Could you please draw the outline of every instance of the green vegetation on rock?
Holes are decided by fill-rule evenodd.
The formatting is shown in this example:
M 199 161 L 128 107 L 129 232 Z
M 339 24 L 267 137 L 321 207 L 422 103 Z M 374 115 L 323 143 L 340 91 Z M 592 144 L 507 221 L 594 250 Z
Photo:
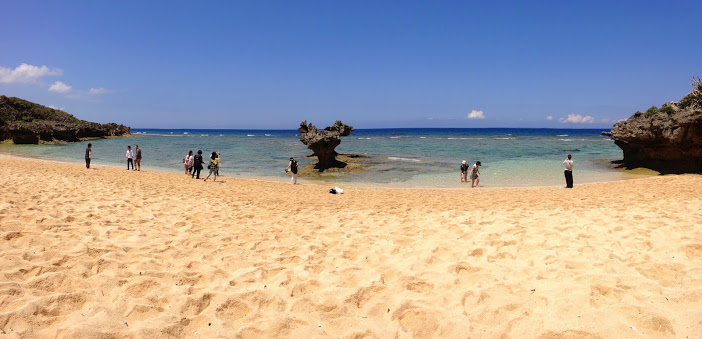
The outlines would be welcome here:
M 658 113 L 659 111 L 657 107 L 653 106 L 647 110 L 644 115 L 647 119 L 648 118 Z
M 63 142 L 74 142 L 82 140 L 127 135 L 131 132 L 129 127 L 112 123 L 106 124 L 95 123 L 81 120 L 61 110 L 55 109 L 14 97 L 9 97 L 2 95 L 0 99 L 0 140 L 10 140 L 15 144 L 29 144 Z
M 700 81 L 700 78 L 696 78 L 692 78 L 694 90 L 691 92 L 680 101 L 679 106 L 683 109 L 690 107 L 702 107 L 702 81 Z
M 627 120 L 617 122 L 612 128 L 609 135 L 623 151 L 623 163 L 627 168 L 643 167 L 655 170 L 663 174 L 674 173 L 702 173 L 702 81 L 698 78 L 692 78 L 692 90 L 679 101 L 670 101 L 663 104 L 659 109 L 654 106 L 648 109 L 645 113 L 637 112 Z
M 0 118 L 2 118 L 8 122 L 20 121 L 24 122 L 43 121 L 41 120 L 68 123 L 76 123 L 82 121 L 68 113 L 24 100 L 16 97 L 9 97 L 2 95 L 4 96 L 0 96 Z

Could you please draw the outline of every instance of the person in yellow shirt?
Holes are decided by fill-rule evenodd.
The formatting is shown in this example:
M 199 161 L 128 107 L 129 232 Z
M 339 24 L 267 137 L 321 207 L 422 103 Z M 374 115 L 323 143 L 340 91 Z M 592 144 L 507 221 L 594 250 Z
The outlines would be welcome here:
M 209 172 L 208 176 L 203 180 L 206 181 L 210 176 L 214 174 L 214 178 L 213 181 L 216 181 L 218 169 L 218 157 L 217 152 L 212 152 L 210 159 L 209 158 L 210 162 L 208 166 Z

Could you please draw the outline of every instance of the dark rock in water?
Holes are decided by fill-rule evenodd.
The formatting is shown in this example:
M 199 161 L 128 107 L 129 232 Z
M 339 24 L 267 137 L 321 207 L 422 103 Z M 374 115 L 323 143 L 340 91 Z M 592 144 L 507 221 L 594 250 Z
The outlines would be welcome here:
M 623 165 L 630 168 L 641 167 L 652 169 L 662 173 L 702 173 L 702 83 L 697 79 L 693 79 L 694 89 L 680 101 L 667 103 L 660 108 L 652 107 L 645 113 L 637 112 L 625 121 L 618 122 L 613 126 L 610 136 L 623 151 L 624 155 Z
M 16 144 L 30 144 L 64 142 L 73 142 L 90 139 L 130 135 L 130 127 L 113 123 L 105 124 L 95 123 L 77 119 L 71 114 L 14 97 L 0 96 L 0 140 L 11 140 Z
M 600 135 L 605 136 L 611 136 L 611 132 L 607 131 L 604 131 L 600 133 L 602 134 Z
M 337 160 L 335 149 L 340 143 L 340 136 L 347 136 L 353 131 L 353 127 L 342 123 L 341 121 L 336 121 L 334 125 L 327 127 L 323 130 L 317 129 L 313 124 L 302 121 L 298 130 L 301 132 L 300 141 L 305 144 L 308 148 L 314 152 L 313 156 L 317 156 L 318 161 L 314 168 L 321 171 L 331 168 L 342 168 L 346 166 L 346 163 Z

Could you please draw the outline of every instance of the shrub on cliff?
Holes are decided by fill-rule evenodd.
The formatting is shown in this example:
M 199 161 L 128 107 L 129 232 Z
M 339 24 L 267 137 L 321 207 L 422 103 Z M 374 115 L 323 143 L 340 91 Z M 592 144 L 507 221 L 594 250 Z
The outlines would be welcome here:
M 692 80 L 693 82 L 692 86 L 696 88 L 679 102 L 679 106 L 683 109 L 690 107 L 702 107 L 702 82 L 699 77 L 695 79 L 693 76 Z
M 653 106 L 647 110 L 644 115 L 647 119 L 648 118 L 658 113 L 659 111 L 657 107 L 655 106 Z

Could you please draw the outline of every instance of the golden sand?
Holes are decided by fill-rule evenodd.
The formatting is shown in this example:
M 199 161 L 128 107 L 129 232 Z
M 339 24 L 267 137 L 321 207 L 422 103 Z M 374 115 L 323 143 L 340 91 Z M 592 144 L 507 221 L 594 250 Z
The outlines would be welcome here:
M 226 178 L 217 183 L 193 180 L 184 174 L 128 171 L 94 164 L 95 169 L 86 170 L 83 165 L 0 156 L 0 338 L 157 338 L 161 337 L 244 338 L 393 338 L 397 337 L 478 338 L 702 338 L 702 175 L 662 176 L 565 188 L 399 189 L 345 187 L 344 195 L 329 195 L 327 185 L 304 185 Z

